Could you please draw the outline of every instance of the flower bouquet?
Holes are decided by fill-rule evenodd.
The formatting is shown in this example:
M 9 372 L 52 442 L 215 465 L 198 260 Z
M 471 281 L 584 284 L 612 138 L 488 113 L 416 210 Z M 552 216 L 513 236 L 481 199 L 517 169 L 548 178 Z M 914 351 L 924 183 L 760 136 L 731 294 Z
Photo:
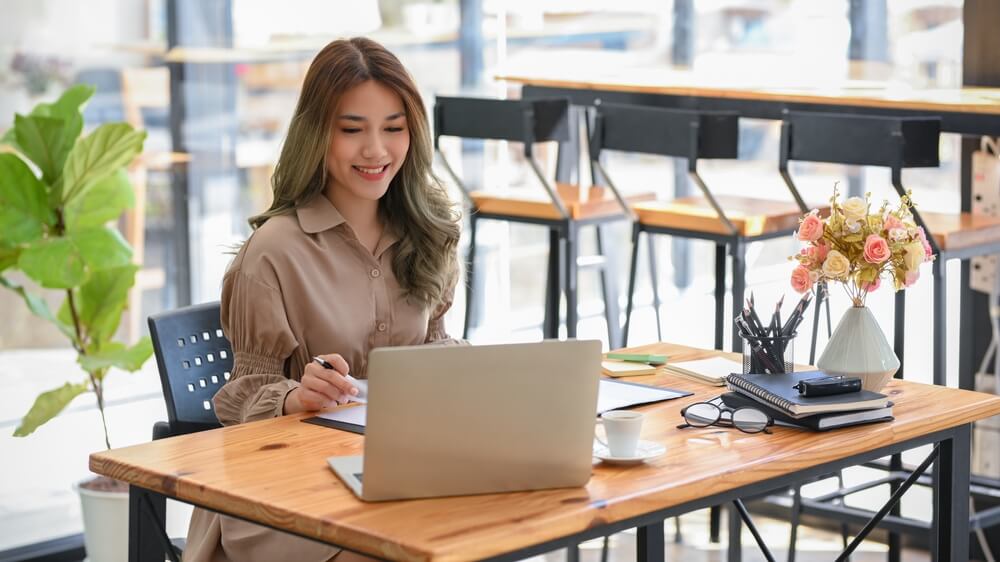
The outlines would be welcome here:
M 791 273 L 791 286 L 799 293 L 809 291 L 816 283 L 838 281 L 850 297 L 853 307 L 846 312 L 816 365 L 828 373 L 861 377 L 864 388 L 878 391 L 899 368 L 899 362 L 865 303 L 868 294 L 879 289 L 884 278 L 891 280 L 896 291 L 912 285 L 919 277 L 921 264 L 934 260 L 933 251 L 924 229 L 916 225 L 910 210 L 913 205 L 910 195 L 902 196 L 898 207 L 891 209 L 887 201 L 873 212 L 869 193 L 864 197 L 850 197 L 840 203 L 836 186 L 830 201 L 830 215 L 823 219 L 816 210 L 802 217 L 796 237 L 807 245 L 793 258 L 799 263 Z

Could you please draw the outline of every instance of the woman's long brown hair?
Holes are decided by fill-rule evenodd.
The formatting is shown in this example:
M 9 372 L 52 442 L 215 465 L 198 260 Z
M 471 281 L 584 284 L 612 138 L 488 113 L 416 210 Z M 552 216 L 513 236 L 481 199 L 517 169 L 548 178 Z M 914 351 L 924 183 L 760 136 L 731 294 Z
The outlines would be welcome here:
M 350 89 L 372 79 L 396 92 L 403 103 L 410 135 L 410 146 L 402 167 L 391 182 L 387 192 L 379 201 L 379 211 L 383 219 L 401 235 L 392 265 L 393 271 L 410 299 L 427 304 L 438 303 L 457 275 L 456 249 L 460 233 L 458 214 L 445 189 L 432 172 L 432 146 L 426 110 L 414 82 L 398 59 L 380 44 L 364 37 L 333 41 L 320 51 L 309 67 L 295 111 L 272 178 L 273 202 L 268 210 L 249 219 L 250 225 L 255 231 L 271 217 L 289 213 L 324 191 L 328 181 L 326 157 L 334 124 L 334 113 L 342 95 Z

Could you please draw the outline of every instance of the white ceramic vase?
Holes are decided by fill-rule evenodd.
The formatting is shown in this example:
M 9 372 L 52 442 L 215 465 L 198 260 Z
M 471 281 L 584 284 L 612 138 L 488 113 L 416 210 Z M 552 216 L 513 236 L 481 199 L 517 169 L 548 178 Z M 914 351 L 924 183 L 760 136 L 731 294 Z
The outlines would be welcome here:
M 78 485 L 74 486 L 80 495 L 84 527 L 85 546 L 88 562 L 127 562 L 128 558 L 129 496 L 127 492 L 113 492 L 89 490 Z
M 878 392 L 888 382 L 900 367 L 899 361 L 872 313 L 867 307 L 855 306 L 845 312 L 818 361 L 817 367 L 829 374 L 861 377 L 863 389 Z

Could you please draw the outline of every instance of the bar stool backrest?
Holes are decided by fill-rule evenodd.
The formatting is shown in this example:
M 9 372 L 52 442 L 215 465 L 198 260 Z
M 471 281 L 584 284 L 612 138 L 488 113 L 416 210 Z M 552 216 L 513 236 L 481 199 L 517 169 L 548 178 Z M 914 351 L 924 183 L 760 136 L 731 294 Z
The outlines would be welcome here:
M 435 101 L 434 116 L 434 147 L 438 149 L 440 136 L 451 136 L 476 139 L 505 140 L 524 143 L 526 154 L 530 155 L 530 145 L 535 142 L 557 141 L 564 142 L 570 140 L 568 116 L 569 101 L 565 99 L 507 100 L 482 98 L 438 96 Z
M 600 151 L 604 149 L 652 154 L 696 160 L 706 158 L 731 159 L 737 157 L 739 131 L 737 114 L 732 112 L 714 112 L 685 110 L 607 103 L 602 103 L 594 106 L 594 125 L 590 141 L 591 158 L 597 161 Z
M 782 163 L 793 160 L 887 167 L 893 168 L 934 167 L 939 166 L 939 155 L 940 119 L 936 117 L 895 117 L 871 115 L 850 115 L 827 113 L 789 112 L 784 115 L 782 126 L 781 155 Z
M 220 427 L 212 405 L 212 399 L 219 388 L 229 380 L 233 365 L 232 347 L 221 330 L 220 303 L 212 302 L 183 308 L 149 317 L 148 322 L 167 410 L 170 435 L 175 435 Z
M 940 117 L 904 117 L 873 115 L 858 115 L 812 112 L 786 112 L 783 119 L 780 146 L 779 171 L 789 190 L 801 208 L 808 209 L 788 172 L 788 162 L 792 160 L 886 167 L 891 168 L 891 183 L 899 196 L 904 196 L 906 191 L 902 184 L 902 168 L 939 167 Z M 927 232 L 931 233 L 917 209 L 911 209 L 915 222 Z M 939 253 L 938 242 L 930 235 L 929 242 L 935 253 Z

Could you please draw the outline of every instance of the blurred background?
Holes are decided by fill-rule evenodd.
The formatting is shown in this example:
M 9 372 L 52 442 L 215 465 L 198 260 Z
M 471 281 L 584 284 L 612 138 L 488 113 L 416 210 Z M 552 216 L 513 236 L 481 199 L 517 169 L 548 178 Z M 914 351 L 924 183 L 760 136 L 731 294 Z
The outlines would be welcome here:
M 126 121 L 149 132 L 142 165 L 132 170 L 138 205 L 123 227 L 142 265 L 121 335 L 130 340 L 145 334 L 146 316 L 193 303 L 217 300 L 230 246 L 250 235 L 246 219 L 269 205 L 271 174 L 308 65 L 318 50 L 333 38 L 363 34 L 388 46 L 412 73 L 430 107 L 436 94 L 472 93 L 518 98 L 520 88 L 494 79 L 499 72 L 572 66 L 611 68 L 684 66 L 706 80 L 812 87 L 875 83 L 900 90 L 962 86 L 963 0 L 615 0 L 206 0 L 3 0 L 0 21 L 0 134 L 38 102 L 54 100 L 71 83 L 93 84 L 98 91 L 85 110 L 85 131 L 105 122 Z M 0 381 L 0 551 L 53 543 L 81 532 L 78 499 L 71 486 L 88 475 L 86 456 L 104 445 L 92 394 L 86 394 L 29 439 L 9 437 L 36 395 L 78 371 L 73 353 L 57 330 L 32 317 L 14 294 L 0 291 Z M 479 235 L 483 293 L 471 339 L 475 342 L 528 341 L 540 339 L 548 234 L 539 227 L 483 223 Z M 711 306 L 713 256 L 710 246 L 659 242 L 665 340 L 711 347 L 713 324 L 671 322 Z M 719 193 L 787 194 L 777 172 L 779 123 L 743 120 L 739 161 L 701 166 L 707 183 Z M 152 422 L 166 417 L 154 361 L 137 374 L 113 373 L 107 394 L 113 447 L 148 441 Z M 471 144 L 454 141 L 444 144 L 465 177 L 487 185 L 530 181 L 529 168 L 519 165 L 519 147 L 502 143 Z M 889 171 L 830 165 L 801 165 L 792 169 L 806 194 L 822 202 L 836 181 L 844 192 L 891 198 Z M 942 135 L 940 168 L 907 172 L 906 180 L 920 206 L 958 212 L 959 136 Z M 787 291 L 788 257 L 798 248 L 792 240 L 753 244 L 748 253 L 749 288 L 768 303 Z M 607 163 L 622 190 L 652 190 L 666 196 L 689 188 L 675 183 L 674 163 L 668 159 L 619 155 Z M 597 276 L 580 275 L 581 337 L 606 338 Z M 655 341 L 648 276 L 640 269 L 632 345 Z M 622 224 L 610 242 L 620 248 L 619 287 L 627 284 L 628 229 Z M 891 330 L 891 297 L 886 293 L 869 300 L 887 332 Z M 460 336 L 465 303 L 461 294 L 447 319 L 452 333 Z M 930 328 L 907 331 L 916 355 Z M 929 281 L 913 291 L 930 298 Z M 184 517 L 171 524 L 183 535 Z

